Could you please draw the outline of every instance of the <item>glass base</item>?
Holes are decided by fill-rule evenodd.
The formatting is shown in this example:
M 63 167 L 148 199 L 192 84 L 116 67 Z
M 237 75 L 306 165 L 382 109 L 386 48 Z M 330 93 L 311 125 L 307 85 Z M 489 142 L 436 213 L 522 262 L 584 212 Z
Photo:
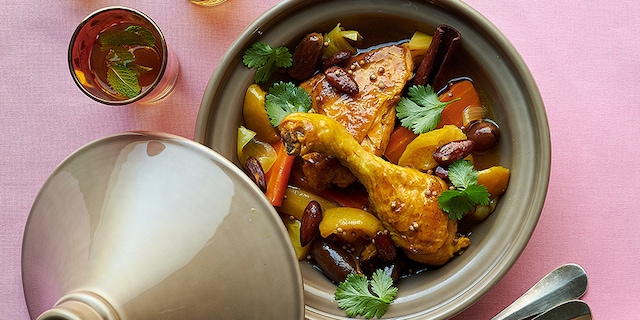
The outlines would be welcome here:
M 198 5 L 207 6 L 215 6 L 223 3 L 227 1 L 225 0 L 190 0 L 190 2 L 191 2 Z

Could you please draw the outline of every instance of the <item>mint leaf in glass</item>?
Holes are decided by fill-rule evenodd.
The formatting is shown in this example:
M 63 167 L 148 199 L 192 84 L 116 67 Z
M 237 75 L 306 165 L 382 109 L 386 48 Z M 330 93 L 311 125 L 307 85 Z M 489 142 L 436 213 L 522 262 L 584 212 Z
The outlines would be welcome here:
M 107 31 L 99 34 L 98 39 L 99 40 L 103 50 L 109 49 L 110 47 L 126 45 L 127 46 L 153 46 L 155 43 L 155 38 L 152 32 L 145 28 L 144 27 L 132 25 L 123 30 L 119 30 Z
M 141 46 L 150 48 L 155 45 L 156 39 L 151 31 L 141 26 L 132 25 L 123 30 L 112 30 L 101 33 L 98 37 L 102 50 L 108 51 L 106 56 L 107 76 L 107 81 L 113 90 L 119 94 L 128 98 L 133 98 L 141 93 L 141 88 L 138 78 L 141 74 L 151 71 L 152 68 L 136 64 L 136 58 L 132 50 Z
M 120 63 L 115 63 L 110 65 L 107 74 L 107 79 L 110 86 L 118 93 L 128 98 L 132 98 L 136 96 L 141 93 L 141 88 L 139 84 L 138 79 L 135 73 L 124 65 Z
M 107 54 L 106 59 L 111 63 L 120 63 L 126 65 L 134 61 L 135 61 L 135 57 L 133 53 L 126 48 L 122 46 L 117 46 L 109 49 L 109 53 Z
M 142 45 L 147 46 L 149 47 L 154 46 L 156 39 L 151 31 L 141 26 L 133 25 L 126 28 L 124 32 L 128 32 L 136 34 L 139 38 L 142 44 Z
M 136 64 L 134 63 L 132 63 L 127 65 L 127 67 L 135 73 L 137 77 L 139 77 L 143 74 L 147 72 L 150 72 L 153 68 Z

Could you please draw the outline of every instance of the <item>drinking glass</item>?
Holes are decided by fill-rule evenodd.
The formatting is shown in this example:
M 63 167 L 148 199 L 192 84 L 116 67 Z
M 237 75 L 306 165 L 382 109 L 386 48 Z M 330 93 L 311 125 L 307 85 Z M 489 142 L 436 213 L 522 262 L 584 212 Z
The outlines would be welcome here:
M 223 3 L 227 1 L 225 0 L 190 0 L 190 2 L 191 2 L 198 5 L 207 6 L 215 6 Z
M 80 89 L 92 99 L 107 105 L 126 105 L 134 102 L 143 103 L 156 102 L 165 97 L 172 91 L 178 75 L 179 65 L 176 55 L 167 44 L 165 38 L 157 24 L 145 14 L 132 8 L 114 6 L 100 9 L 90 14 L 79 24 L 71 38 L 68 54 L 68 62 L 73 79 Z M 148 36 L 152 35 L 154 39 L 153 44 L 128 43 L 117 48 L 106 46 L 98 37 L 109 32 L 117 38 L 127 38 L 123 32 L 143 33 Z M 126 85 L 117 86 L 111 84 L 118 79 L 127 79 L 120 82 Z M 124 94 L 122 87 L 135 89 Z

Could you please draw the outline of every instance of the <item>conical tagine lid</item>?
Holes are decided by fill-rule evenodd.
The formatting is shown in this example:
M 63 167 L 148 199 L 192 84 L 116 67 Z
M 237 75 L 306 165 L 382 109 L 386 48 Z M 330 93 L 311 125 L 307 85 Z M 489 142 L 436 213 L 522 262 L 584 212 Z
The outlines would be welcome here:
M 257 187 L 232 163 L 211 150 L 195 142 L 169 134 L 130 132 L 99 139 L 83 147 L 63 161 L 47 180 L 35 200 L 26 226 L 23 243 L 22 269 L 24 290 L 30 316 L 34 319 L 121 319 L 302 319 L 304 315 L 302 282 L 298 263 L 280 218 Z

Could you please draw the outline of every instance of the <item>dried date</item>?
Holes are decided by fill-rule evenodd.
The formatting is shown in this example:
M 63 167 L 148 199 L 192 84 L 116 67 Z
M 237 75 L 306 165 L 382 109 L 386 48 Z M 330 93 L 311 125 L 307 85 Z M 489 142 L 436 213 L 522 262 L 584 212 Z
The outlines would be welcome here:
M 264 172 L 260 163 L 257 159 L 253 157 L 249 157 L 246 162 L 245 165 L 246 170 L 251 180 L 264 192 L 266 191 L 266 180 Z
M 352 76 L 339 66 L 332 66 L 324 71 L 327 81 L 337 90 L 343 93 L 351 95 L 358 93 L 359 91 L 358 85 Z
M 380 260 L 385 262 L 389 262 L 393 261 L 396 257 L 396 248 L 388 232 L 379 232 L 373 239 L 377 252 L 377 254 Z
M 313 200 L 308 203 L 305 209 L 302 217 L 300 231 L 300 241 L 302 246 L 305 246 L 311 242 L 319 233 L 319 225 L 322 219 L 322 210 L 320 205 L 317 201 Z
M 434 174 L 435 175 L 444 180 L 448 180 L 448 168 L 438 165 L 434 170 L 433 172 Z
M 433 156 L 435 161 L 439 164 L 445 166 L 451 164 L 457 160 L 462 159 L 471 154 L 474 144 L 473 140 L 466 139 L 464 140 L 458 140 L 452 141 L 441 146 L 434 151 Z
M 331 280 L 337 283 L 344 281 L 349 273 L 357 273 L 357 266 L 355 258 L 352 255 L 330 240 L 325 238 L 319 238 L 311 243 L 310 255 L 313 259 L 317 267 Z
M 288 70 L 288 74 L 295 80 L 302 81 L 308 79 L 316 72 L 321 56 L 323 44 L 323 38 L 322 34 L 316 33 L 309 33 L 296 47 L 292 55 L 293 60 L 292 65 Z
M 499 138 L 500 132 L 498 125 L 494 121 L 487 119 L 483 119 L 481 120 L 476 120 L 470 124 L 465 132 L 468 138 L 469 139 L 474 141 L 474 152 L 483 152 L 488 150 L 494 146 L 497 142 Z
M 322 65 L 322 69 L 325 70 L 333 66 L 345 67 L 352 55 L 352 52 L 348 50 L 342 50 L 344 51 L 339 51 L 325 60 Z

